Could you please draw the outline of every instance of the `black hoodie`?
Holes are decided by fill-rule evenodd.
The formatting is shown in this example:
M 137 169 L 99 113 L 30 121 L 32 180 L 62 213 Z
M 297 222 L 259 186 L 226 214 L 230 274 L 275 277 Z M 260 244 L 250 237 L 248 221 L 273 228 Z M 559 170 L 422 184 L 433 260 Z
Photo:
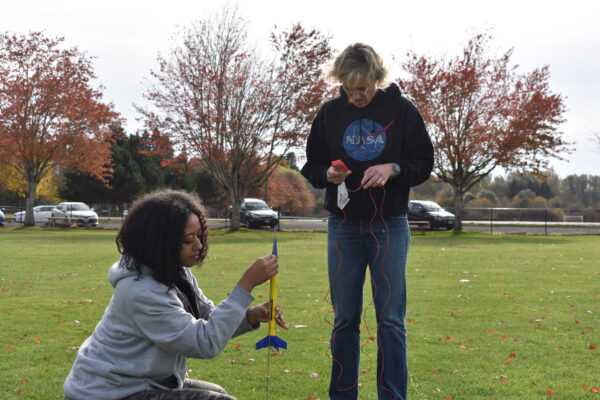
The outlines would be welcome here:
M 301 172 L 315 188 L 326 188 L 325 209 L 339 215 L 343 215 L 337 204 L 337 186 L 327 181 L 326 172 L 333 160 L 341 159 L 352 172 L 345 180 L 346 185 L 349 190 L 349 202 L 343 209 L 349 219 L 369 219 L 380 212 L 385 217 L 399 215 L 407 211 L 410 188 L 426 181 L 430 176 L 433 166 L 433 147 L 422 118 L 415 106 L 401 94 L 399 87 L 394 83 L 385 89 L 379 89 L 367 107 L 358 108 L 348 102 L 348 97 L 340 85 L 340 96 L 323 104 L 313 122 L 306 146 L 307 161 Z M 400 165 L 400 175 L 388 180 L 385 186 L 385 198 L 383 188 L 360 189 L 354 192 L 359 186 L 365 170 L 373 165 L 389 163 L 394 162 Z

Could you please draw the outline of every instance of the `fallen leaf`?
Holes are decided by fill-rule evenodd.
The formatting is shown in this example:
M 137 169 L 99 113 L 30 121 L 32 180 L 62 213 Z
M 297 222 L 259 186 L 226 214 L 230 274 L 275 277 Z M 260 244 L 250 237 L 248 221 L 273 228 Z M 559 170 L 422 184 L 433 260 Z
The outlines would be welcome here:
M 513 357 L 512 358 L 516 357 L 516 353 L 515 352 L 511 352 L 510 354 L 509 352 L 509 357 Z
M 593 387 L 589 390 L 593 393 L 598 393 L 599 391 L 600 390 L 596 387 Z
M 598 347 L 592 344 L 590 344 L 589 348 L 590 350 L 594 350 Z
M 29 381 L 25 379 L 20 379 L 19 382 L 24 383 L 28 383 Z
M 553 398 L 553 394 L 551 390 L 549 389 L 548 388 L 547 392 L 551 398 L 552 396 Z
M 237 349 L 239 349 L 243 346 L 241 344 L 237 344 L 235 347 Z

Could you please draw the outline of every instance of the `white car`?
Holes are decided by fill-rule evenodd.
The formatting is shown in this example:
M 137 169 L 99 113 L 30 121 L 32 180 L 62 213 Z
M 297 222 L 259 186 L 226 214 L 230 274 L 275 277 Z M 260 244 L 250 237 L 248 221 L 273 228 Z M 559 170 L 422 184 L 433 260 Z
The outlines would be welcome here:
M 60 202 L 52 212 L 52 217 L 68 217 L 74 219 L 79 226 L 89 226 L 94 227 L 98 225 L 98 216 L 96 212 L 84 203 L 80 202 Z
M 34 218 L 34 222 L 37 224 L 42 224 L 48 222 L 48 218 L 52 215 L 52 210 L 57 206 L 53 205 L 38 205 L 33 208 Z M 13 216 L 13 222 L 23 223 L 25 219 L 25 211 L 18 211 Z
M 5 222 L 5 217 L 3 211 L 4 213 L 4 208 L 0 208 L 0 227 L 3 227 Z

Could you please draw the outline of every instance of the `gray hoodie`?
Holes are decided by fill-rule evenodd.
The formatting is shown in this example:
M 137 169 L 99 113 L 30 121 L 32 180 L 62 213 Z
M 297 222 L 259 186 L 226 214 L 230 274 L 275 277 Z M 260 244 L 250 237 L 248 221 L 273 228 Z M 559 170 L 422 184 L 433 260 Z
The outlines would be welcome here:
M 186 277 L 192 284 L 200 299 L 200 319 L 196 319 L 185 310 L 174 289 L 169 290 L 167 286 L 153 279 L 150 268 L 142 266 L 142 276 L 138 277 L 137 271 L 124 268 L 119 261 L 109 269 L 108 278 L 115 290 L 109 304 L 91 336 L 86 339 L 79 349 L 71 370 L 63 386 L 64 392 L 69 399 L 118 399 L 139 391 L 155 388 L 165 388 L 157 383 L 175 375 L 180 388 L 186 375 L 186 357 L 206 359 L 217 357 L 232 337 L 259 328 L 250 325 L 246 317 L 246 311 L 254 299 L 253 295 L 236 285 L 227 299 L 215 307 L 212 301 L 206 298 L 199 287 L 195 278 L 188 268 L 184 268 Z

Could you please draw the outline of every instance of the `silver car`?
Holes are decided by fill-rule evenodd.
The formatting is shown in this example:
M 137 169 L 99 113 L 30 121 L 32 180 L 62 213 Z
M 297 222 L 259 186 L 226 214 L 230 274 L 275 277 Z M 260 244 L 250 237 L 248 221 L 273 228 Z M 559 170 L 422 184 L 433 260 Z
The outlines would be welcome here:
M 52 216 L 52 211 L 57 207 L 54 205 L 38 205 L 33 208 L 34 220 L 36 224 L 43 224 L 48 222 L 48 218 Z M 13 214 L 13 222 L 23 223 L 25 218 L 25 211 L 20 211 Z

